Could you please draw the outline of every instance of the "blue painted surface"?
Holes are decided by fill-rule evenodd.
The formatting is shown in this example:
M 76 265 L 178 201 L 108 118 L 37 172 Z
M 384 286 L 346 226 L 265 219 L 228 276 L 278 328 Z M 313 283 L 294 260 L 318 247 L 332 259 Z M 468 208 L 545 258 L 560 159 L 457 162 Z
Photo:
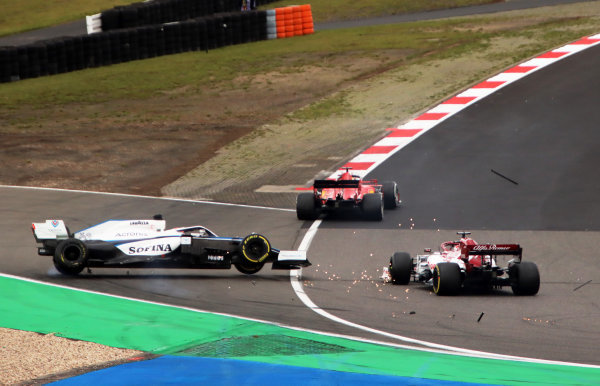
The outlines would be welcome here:
M 283 365 L 276 365 L 240 360 L 190 357 L 178 356 L 165 356 L 150 360 L 130 363 L 92 372 L 52 383 L 54 385 L 162 385 L 170 384 L 186 385 L 243 385 L 247 384 L 260 385 L 419 385 L 451 386 L 456 385 L 476 385 L 469 383 L 433 380 L 429 379 L 342 372 Z

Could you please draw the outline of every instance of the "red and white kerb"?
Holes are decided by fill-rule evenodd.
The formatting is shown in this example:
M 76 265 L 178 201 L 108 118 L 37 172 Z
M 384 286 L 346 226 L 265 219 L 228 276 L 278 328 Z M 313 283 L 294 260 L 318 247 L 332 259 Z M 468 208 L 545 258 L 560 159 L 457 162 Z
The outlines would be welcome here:
M 363 177 L 392 155 L 441 122 L 479 100 L 493 93 L 503 87 L 559 60 L 596 45 L 600 43 L 600 33 L 579 40 L 545 53 L 515 66 L 476 85 L 447 100 L 406 123 L 396 127 L 388 129 L 388 135 L 352 159 L 335 172 L 329 178 L 334 179 L 344 172 L 346 167 L 352 167 L 352 173 Z

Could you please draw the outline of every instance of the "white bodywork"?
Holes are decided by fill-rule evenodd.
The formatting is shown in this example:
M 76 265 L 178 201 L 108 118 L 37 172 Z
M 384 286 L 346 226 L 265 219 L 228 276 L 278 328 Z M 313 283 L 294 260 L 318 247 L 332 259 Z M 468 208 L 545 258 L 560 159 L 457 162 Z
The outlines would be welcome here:
M 41 240 L 58 239 L 65 239 L 69 237 L 64 221 L 60 220 L 47 220 L 42 223 L 33 223 L 32 226 L 34 233 L 37 238 Z
M 430 255 L 418 255 L 417 258 L 418 265 L 417 266 L 417 275 L 427 269 L 433 271 L 436 265 L 443 262 L 450 262 L 458 264 L 462 272 L 467 268 L 464 262 L 461 258 L 460 250 L 455 251 L 450 251 L 445 253 L 435 252 Z
M 166 220 L 110 220 L 74 233 L 74 237 L 81 240 L 94 240 L 113 241 L 137 239 L 160 237 L 164 235 L 166 224 Z
M 278 261 L 290 261 L 307 260 L 307 255 L 305 250 L 280 250 L 278 257 Z
M 190 245 L 193 237 L 218 237 L 215 233 L 202 226 L 197 226 L 166 229 L 166 220 L 109 220 L 74 233 L 73 237 L 82 241 L 99 240 L 113 243 L 124 254 L 132 256 L 158 256 L 165 255 L 174 251 L 181 245 Z M 32 228 L 37 240 L 57 240 L 70 238 L 63 220 L 52 219 L 41 223 L 33 223 Z M 277 260 L 282 262 L 289 261 L 307 261 L 306 251 L 280 250 Z

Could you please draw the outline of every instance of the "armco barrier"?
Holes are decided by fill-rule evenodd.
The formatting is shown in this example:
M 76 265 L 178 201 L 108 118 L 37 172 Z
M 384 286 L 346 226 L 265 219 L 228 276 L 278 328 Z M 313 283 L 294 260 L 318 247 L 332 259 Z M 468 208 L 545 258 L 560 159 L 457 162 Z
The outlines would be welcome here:
M 9 82 L 18 80 L 79 70 L 188 51 L 207 50 L 225 46 L 275 38 L 297 36 L 314 32 L 310 5 L 279 8 L 268 11 L 223 12 L 177 22 L 139 26 L 80 36 L 55 38 L 19 47 L 0 47 L 0 82 Z M 140 9 L 121 12 L 117 8 L 105 12 L 105 21 L 115 24 L 119 23 L 119 18 L 123 17 L 127 20 L 140 20 Z M 149 3 L 150 9 L 169 8 L 169 13 L 175 15 L 186 15 L 194 12 L 207 11 L 207 7 L 190 7 L 182 11 L 171 7 L 178 3 L 171 1 Z M 232 0 L 220 0 L 212 3 L 213 8 L 225 8 L 231 6 Z M 179 4 L 191 4 L 190 0 L 180 0 Z M 280 37 L 278 31 L 281 23 L 283 32 Z

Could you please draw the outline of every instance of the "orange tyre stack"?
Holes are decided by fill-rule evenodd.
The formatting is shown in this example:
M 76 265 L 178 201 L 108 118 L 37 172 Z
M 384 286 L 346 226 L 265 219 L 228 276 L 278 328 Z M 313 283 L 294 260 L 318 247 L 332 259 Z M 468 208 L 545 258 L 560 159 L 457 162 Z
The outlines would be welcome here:
M 282 38 L 305 35 L 314 33 L 314 27 L 311 6 L 311 4 L 304 5 L 283 7 L 267 11 L 267 39 Z

